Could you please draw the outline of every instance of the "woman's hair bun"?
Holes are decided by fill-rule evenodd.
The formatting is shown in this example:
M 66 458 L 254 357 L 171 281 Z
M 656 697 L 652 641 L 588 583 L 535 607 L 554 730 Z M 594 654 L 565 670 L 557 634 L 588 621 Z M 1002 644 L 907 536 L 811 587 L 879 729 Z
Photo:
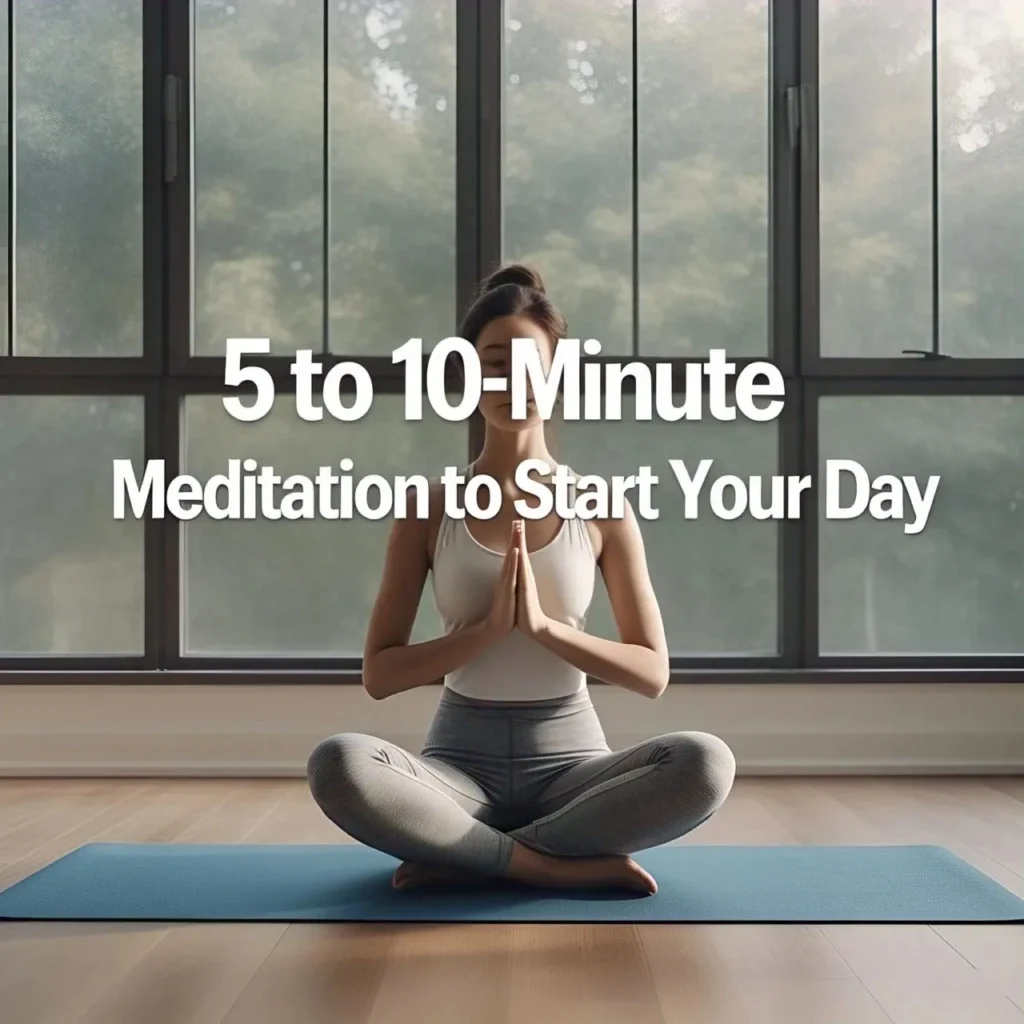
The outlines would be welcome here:
M 530 289 L 542 294 L 546 292 L 544 281 L 539 272 L 531 266 L 525 264 L 513 263 L 501 267 L 485 278 L 480 287 L 480 294 L 484 294 L 502 286 L 510 284 Z

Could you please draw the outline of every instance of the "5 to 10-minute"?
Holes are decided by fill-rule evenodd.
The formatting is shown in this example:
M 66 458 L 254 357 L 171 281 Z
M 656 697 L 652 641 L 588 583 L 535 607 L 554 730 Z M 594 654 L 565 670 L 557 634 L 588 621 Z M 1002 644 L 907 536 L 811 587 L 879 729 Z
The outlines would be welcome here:
M 769 362 L 751 362 L 738 371 L 723 350 L 712 350 L 704 362 L 686 364 L 681 387 L 670 363 L 586 361 L 600 355 L 602 345 L 595 339 L 562 339 L 556 344 L 550 366 L 545 368 L 537 342 L 531 337 L 512 339 L 508 375 L 484 375 L 476 350 L 466 339 L 451 336 L 438 343 L 424 357 L 423 338 L 412 338 L 392 353 L 392 363 L 404 367 L 405 419 L 415 421 L 423 419 L 424 396 L 437 417 L 454 422 L 465 420 L 474 412 L 484 391 L 510 392 L 513 418 L 527 418 L 527 399 L 532 399 L 541 417 L 549 420 L 561 395 L 563 420 L 622 420 L 624 405 L 630 405 L 629 418 L 640 421 L 656 418 L 667 421 L 701 420 L 706 413 L 716 420 L 731 421 L 739 415 L 758 422 L 773 420 L 782 412 L 786 387 L 779 369 Z M 323 365 L 309 349 L 296 352 L 289 370 L 296 379 L 295 406 L 299 417 L 310 422 L 324 419 L 324 410 L 334 419 L 349 422 L 360 420 L 372 407 L 374 392 L 370 371 L 358 361 L 344 361 L 323 372 Z M 223 397 L 224 408 L 238 421 L 258 421 L 269 413 L 276 398 L 273 377 L 264 365 L 243 365 L 242 356 L 268 356 L 270 340 L 236 338 L 227 340 L 224 381 L 228 387 L 254 386 L 255 399 L 232 395 Z M 462 367 L 461 393 L 452 395 L 445 370 L 449 359 L 455 357 Z

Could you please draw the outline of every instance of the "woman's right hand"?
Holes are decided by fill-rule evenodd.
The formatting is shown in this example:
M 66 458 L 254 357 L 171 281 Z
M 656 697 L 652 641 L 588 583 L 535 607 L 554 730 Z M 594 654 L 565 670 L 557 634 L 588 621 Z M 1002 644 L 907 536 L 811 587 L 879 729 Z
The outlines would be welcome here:
M 486 620 L 487 631 L 495 640 L 509 634 L 515 627 L 517 599 L 517 585 L 519 562 L 519 545 L 522 522 L 517 520 L 513 527 L 507 551 L 505 555 L 489 613 Z

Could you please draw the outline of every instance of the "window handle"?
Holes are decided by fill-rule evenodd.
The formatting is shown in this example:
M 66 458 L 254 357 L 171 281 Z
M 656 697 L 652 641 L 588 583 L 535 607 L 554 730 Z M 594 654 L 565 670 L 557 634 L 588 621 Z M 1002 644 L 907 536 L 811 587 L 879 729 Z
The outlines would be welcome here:
M 951 358 L 949 355 L 935 351 L 930 350 L 910 349 L 903 349 L 900 354 L 917 355 L 926 360 L 938 360 Z
M 785 106 L 788 141 L 791 149 L 796 150 L 802 146 L 806 149 L 812 148 L 814 143 L 811 133 L 815 125 L 814 92 L 809 84 L 789 86 L 785 90 Z
M 791 149 L 795 150 L 799 147 L 802 117 L 802 107 L 799 86 L 788 86 L 785 91 L 786 119 L 789 145 Z
M 167 74 L 164 78 L 163 103 L 164 137 L 164 182 L 169 183 L 174 181 L 178 174 L 178 154 L 181 100 L 181 79 L 177 76 Z

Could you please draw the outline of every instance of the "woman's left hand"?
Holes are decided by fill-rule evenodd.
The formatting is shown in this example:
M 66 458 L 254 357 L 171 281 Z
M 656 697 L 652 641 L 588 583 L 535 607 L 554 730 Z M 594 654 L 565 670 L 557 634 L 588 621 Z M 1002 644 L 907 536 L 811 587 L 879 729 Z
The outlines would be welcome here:
M 517 580 L 516 609 L 516 627 L 528 636 L 535 637 L 541 634 L 547 626 L 548 620 L 541 606 L 532 567 L 527 549 L 525 525 L 520 519 L 514 524 L 512 542 L 519 546 L 519 570 Z

